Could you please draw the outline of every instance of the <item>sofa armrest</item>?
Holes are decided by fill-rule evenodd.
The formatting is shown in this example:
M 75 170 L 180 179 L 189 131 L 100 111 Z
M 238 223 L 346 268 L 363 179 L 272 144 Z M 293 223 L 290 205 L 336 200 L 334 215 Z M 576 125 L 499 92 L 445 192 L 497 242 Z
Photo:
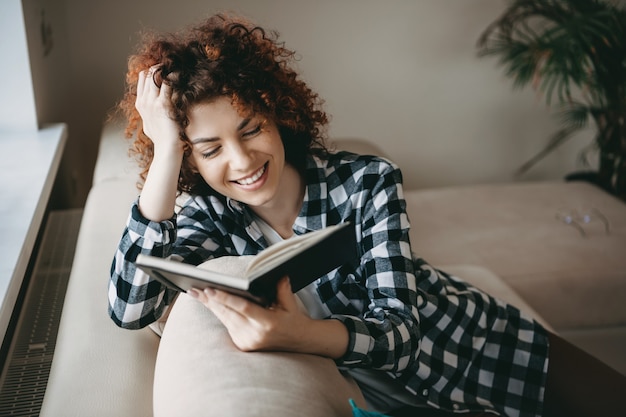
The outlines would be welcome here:
M 310 417 L 353 416 L 349 401 L 350 397 L 361 407 L 365 407 L 365 402 L 355 382 L 341 373 L 331 359 L 313 355 L 282 352 L 242 352 L 234 346 L 225 328 L 211 312 L 201 304 L 187 295 L 181 294 L 172 309 L 164 330 L 156 362 L 154 389 L 154 416 L 199 416 L 214 415 L 227 416 L 289 417 L 300 415 Z
M 110 266 L 128 214 L 131 202 L 136 198 L 138 192 L 133 179 L 105 181 L 93 187 L 86 203 L 77 243 L 76 251 L 64 303 L 54 356 L 40 415 L 44 417 L 152 416 L 152 383 L 159 338 L 149 329 L 133 331 L 118 328 L 107 315 L 107 288 Z
M 138 180 L 140 171 L 136 160 L 130 156 L 129 152 L 132 141 L 125 137 L 125 121 L 121 119 L 113 119 L 104 123 L 99 142 L 98 155 L 94 169 L 92 182 L 93 186 L 105 181 L 125 179 L 129 179 Z

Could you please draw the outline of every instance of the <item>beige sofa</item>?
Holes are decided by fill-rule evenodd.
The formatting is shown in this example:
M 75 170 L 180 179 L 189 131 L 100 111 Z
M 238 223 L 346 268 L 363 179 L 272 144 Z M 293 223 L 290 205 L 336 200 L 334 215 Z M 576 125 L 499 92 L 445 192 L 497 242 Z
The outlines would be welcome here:
M 150 329 L 131 331 L 117 328 L 107 315 L 107 287 L 110 264 L 132 201 L 137 196 L 135 167 L 128 159 L 120 125 L 108 124 L 104 127 L 92 188 L 86 204 L 65 302 L 49 381 L 40 415 L 44 417 L 217 415 L 224 416 L 330 416 L 351 415 L 348 398 L 365 407 L 356 384 L 341 374 L 330 360 L 314 356 L 273 353 L 240 353 L 233 347 L 220 324 L 200 305 L 183 295 L 169 318 L 162 340 Z M 434 190 L 406 190 L 406 196 L 413 227 L 411 238 L 417 252 L 430 262 L 529 312 L 548 326 L 580 338 L 606 337 L 620 353 L 626 351 L 624 340 L 626 271 L 625 267 L 626 206 L 585 184 L 542 183 L 532 184 L 479 186 Z M 582 203 L 593 205 L 611 220 L 609 235 L 598 229 L 597 218 L 584 225 L 588 236 L 582 237 L 577 229 L 555 218 L 557 210 L 577 207 Z M 344 140 L 337 146 L 348 149 L 369 152 L 373 149 L 364 142 Z M 623 365 L 618 359 L 607 356 L 606 361 Z

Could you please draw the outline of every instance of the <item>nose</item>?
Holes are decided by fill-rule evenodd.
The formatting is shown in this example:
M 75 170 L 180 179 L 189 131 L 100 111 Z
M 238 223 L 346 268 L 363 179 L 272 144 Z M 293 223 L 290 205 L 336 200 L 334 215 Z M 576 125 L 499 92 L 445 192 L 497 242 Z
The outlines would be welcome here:
M 252 151 L 246 146 L 245 142 L 237 141 L 229 145 L 229 163 L 232 170 L 240 170 L 244 171 L 250 168 L 253 158 Z

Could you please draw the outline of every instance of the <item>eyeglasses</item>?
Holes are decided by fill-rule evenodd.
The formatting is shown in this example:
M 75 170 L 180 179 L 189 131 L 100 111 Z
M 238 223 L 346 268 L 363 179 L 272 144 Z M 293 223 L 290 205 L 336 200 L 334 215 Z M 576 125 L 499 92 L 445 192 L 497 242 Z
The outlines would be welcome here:
M 608 236 L 610 232 L 610 226 L 608 218 L 596 208 L 590 208 L 582 210 L 572 209 L 564 209 L 557 212 L 556 217 L 565 224 L 573 227 L 578 230 L 582 237 L 587 237 L 587 234 L 583 226 L 597 220 L 603 223 L 605 232 Z

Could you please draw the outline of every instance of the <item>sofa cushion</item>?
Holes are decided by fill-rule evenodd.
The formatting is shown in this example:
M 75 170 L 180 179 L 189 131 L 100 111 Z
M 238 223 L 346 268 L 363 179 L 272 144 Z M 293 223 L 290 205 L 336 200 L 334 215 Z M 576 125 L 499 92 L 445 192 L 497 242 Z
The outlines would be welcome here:
M 626 310 L 623 305 L 626 293 L 626 204 L 588 183 L 576 182 L 539 182 L 455 187 L 427 190 L 413 190 L 405 193 L 412 228 L 410 233 L 413 250 L 432 264 L 471 264 L 484 266 L 506 281 L 513 289 L 558 330 L 586 327 L 623 325 L 626 321 Z M 568 210 L 590 211 L 594 208 L 598 210 L 609 220 L 610 232 L 606 234 L 604 222 L 598 217 L 583 225 L 585 236 L 558 216 Z
M 64 303 L 51 370 L 40 415 L 44 417 L 152 416 L 152 383 L 159 338 L 149 329 L 131 331 L 118 328 L 107 315 L 107 287 L 111 263 L 128 215 L 131 203 L 137 196 L 135 180 L 107 180 L 92 188 L 86 203 L 77 243 L 76 251 Z
M 365 402 L 356 384 L 352 379 L 341 374 L 332 360 L 320 356 L 281 352 L 242 352 L 235 347 L 223 325 L 207 308 L 187 295 L 181 294 L 172 309 L 164 330 L 156 362 L 154 388 L 154 416 L 244 416 L 275 417 L 300 415 L 309 417 L 352 416 L 349 398 L 354 399 L 359 406 L 364 407 Z
M 115 119 L 105 123 L 102 130 L 99 144 L 98 157 L 94 169 L 92 184 L 95 185 L 103 181 L 123 179 L 129 179 L 138 180 L 140 170 L 135 160 L 130 157 L 129 150 L 131 144 L 130 140 L 125 138 L 125 125 L 123 119 Z

